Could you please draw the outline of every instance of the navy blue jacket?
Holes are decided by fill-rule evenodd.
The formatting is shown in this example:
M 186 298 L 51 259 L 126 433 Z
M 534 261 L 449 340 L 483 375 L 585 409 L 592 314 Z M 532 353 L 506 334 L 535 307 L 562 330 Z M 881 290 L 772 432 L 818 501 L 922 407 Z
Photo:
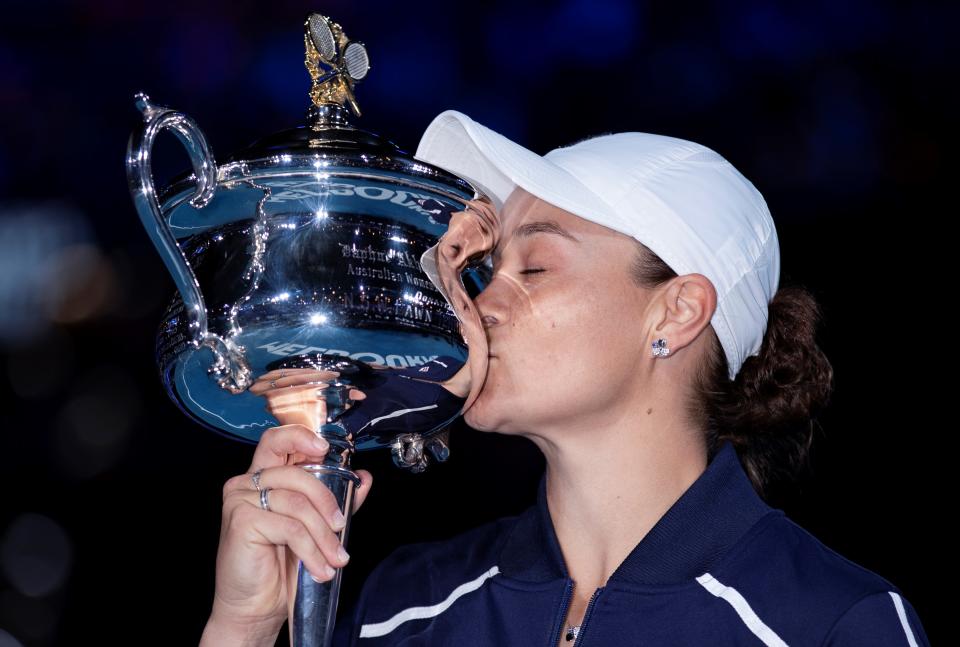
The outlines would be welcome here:
M 703 472 L 637 545 L 604 585 L 593 593 L 575 647 L 724 645 L 901 646 L 930 645 L 917 613 L 898 588 L 884 578 L 839 555 L 758 496 L 743 469 L 733 446 L 726 440 Z M 400 546 L 378 564 L 366 581 L 356 605 L 339 618 L 333 645 L 362 647 L 440 645 L 464 647 L 502 645 L 556 647 L 575 583 L 568 576 L 547 506 L 544 473 L 539 484 L 538 502 L 520 515 L 498 519 L 447 540 Z

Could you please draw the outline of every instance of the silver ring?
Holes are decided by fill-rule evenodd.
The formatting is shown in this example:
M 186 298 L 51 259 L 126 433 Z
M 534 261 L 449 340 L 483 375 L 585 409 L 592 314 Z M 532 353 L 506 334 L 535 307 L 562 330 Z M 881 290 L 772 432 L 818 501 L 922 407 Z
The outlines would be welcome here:
M 259 469 L 252 474 L 252 480 L 254 485 L 258 491 L 261 491 L 260 480 L 262 469 Z
M 280 378 L 282 379 L 285 375 L 285 369 L 280 368 Z
M 269 383 L 271 388 L 277 388 L 277 385 L 275 380 L 271 380 Z
M 265 510 L 270 511 L 268 500 L 268 493 L 272 488 L 265 488 L 260 491 L 260 502 L 261 508 Z

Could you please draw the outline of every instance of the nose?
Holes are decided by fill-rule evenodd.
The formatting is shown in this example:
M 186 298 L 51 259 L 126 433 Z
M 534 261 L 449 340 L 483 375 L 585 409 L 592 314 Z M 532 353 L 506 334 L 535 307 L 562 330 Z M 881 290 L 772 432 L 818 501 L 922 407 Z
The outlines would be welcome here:
M 494 274 L 490 282 L 475 298 L 475 303 L 483 328 L 487 331 L 507 320 L 507 306 L 503 294 L 506 281 Z

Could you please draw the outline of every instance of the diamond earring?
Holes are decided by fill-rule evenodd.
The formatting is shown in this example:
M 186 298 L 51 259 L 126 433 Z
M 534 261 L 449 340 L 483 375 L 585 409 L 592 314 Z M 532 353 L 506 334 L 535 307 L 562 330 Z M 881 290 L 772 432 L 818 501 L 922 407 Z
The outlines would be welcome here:
M 658 338 L 652 345 L 652 353 L 654 357 L 664 357 L 669 354 L 670 350 L 666 345 L 666 340 L 663 338 Z

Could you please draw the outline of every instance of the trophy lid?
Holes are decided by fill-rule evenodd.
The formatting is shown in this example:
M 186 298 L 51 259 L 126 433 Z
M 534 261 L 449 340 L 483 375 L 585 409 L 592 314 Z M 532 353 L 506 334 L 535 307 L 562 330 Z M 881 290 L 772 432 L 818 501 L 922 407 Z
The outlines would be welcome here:
M 305 65 L 310 75 L 312 83 L 309 95 L 311 103 L 306 112 L 307 125 L 278 132 L 262 138 L 227 158 L 226 163 L 266 158 L 276 155 L 314 155 L 334 151 L 373 155 L 407 155 L 392 142 L 376 134 L 357 128 L 350 123 L 350 112 L 359 117 L 361 113 L 354 97 L 354 85 L 367 76 L 370 67 L 369 58 L 364 44 L 348 39 L 339 24 L 320 14 L 311 13 L 304 24 Z
M 350 119 L 361 115 L 354 94 L 355 85 L 365 78 L 370 68 L 369 57 L 363 43 L 349 40 L 338 23 L 318 13 L 311 13 L 304 22 L 305 66 L 311 78 L 310 104 L 306 112 L 306 124 L 270 134 L 227 156 L 217 167 L 217 183 L 307 170 L 316 171 L 332 167 L 361 169 L 372 174 L 380 172 L 400 182 L 424 183 L 458 198 L 474 199 L 481 196 L 481 192 L 465 180 L 436 166 L 418 160 L 386 138 L 358 127 Z M 181 196 L 197 179 L 188 170 L 176 176 L 160 192 L 160 202 L 168 206 L 170 198 Z

